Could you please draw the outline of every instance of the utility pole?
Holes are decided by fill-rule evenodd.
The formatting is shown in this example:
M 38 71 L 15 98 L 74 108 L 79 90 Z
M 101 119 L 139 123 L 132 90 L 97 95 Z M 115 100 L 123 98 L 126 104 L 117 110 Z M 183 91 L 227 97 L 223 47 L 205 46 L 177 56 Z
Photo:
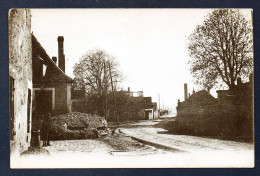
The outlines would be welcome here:
M 159 104 L 158 114 L 158 118 L 160 118 L 160 94 L 158 94 Z
M 164 101 L 162 97 L 163 110 L 164 110 Z
M 104 61 L 104 73 L 105 87 L 104 89 L 105 93 L 105 103 L 104 112 L 105 120 L 107 120 L 107 96 L 108 87 L 107 84 L 108 86 L 107 81 L 106 64 L 106 61 Z
M 114 88 L 112 76 L 111 71 L 111 67 L 110 62 L 108 62 L 109 66 L 109 71 L 111 83 L 113 97 L 115 109 L 115 114 L 117 122 L 117 128 L 119 125 L 119 120 L 117 112 L 117 107 L 116 100 L 114 92 Z

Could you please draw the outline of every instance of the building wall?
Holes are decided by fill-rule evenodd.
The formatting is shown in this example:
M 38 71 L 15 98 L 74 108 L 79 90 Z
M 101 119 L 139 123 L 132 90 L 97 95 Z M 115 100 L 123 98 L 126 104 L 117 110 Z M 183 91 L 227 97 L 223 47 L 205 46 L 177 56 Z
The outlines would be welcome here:
M 150 120 L 154 119 L 154 110 L 152 109 L 145 109 L 145 118 L 146 120 Z
M 72 107 L 71 96 L 71 83 L 67 83 L 67 112 L 71 112 Z
M 177 116 L 180 117 L 187 117 L 194 118 L 202 116 L 205 116 L 203 115 L 210 113 L 208 112 L 212 112 L 216 111 L 218 106 L 216 105 L 210 105 L 206 106 L 200 105 L 191 105 L 193 104 L 186 106 L 178 106 L 177 109 Z
M 154 110 L 154 119 L 158 119 L 159 118 L 159 114 L 158 110 Z
M 28 107 L 28 101 L 31 97 L 28 90 L 30 89 L 32 94 L 32 57 L 31 34 L 31 15 L 30 10 L 20 9 L 13 9 L 9 11 L 9 17 L 8 21 L 9 25 L 9 76 L 14 79 L 14 88 L 13 92 L 14 96 L 14 108 L 13 106 L 14 114 L 14 120 L 10 122 L 11 132 L 13 136 L 10 140 L 10 149 L 11 155 L 15 154 L 19 154 L 24 151 L 28 149 L 30 143 L 31 137 L 31 114 L 32 102 Z M 29 111 L 29 121 L 27 117 Z M 27 122 L 29 122 L 29 131 L 28 127 Z M 11 122 L 14 126 L 12 128 Z
M 42 88 L 42 90 L 47 89 L 54 88 L 54 98 L 55 96 L 54 105 L 54 113 L 57 114 L 61 114 L 69 112 L 71 112 L 71 84 L 69 83 L 58 83 L 54 84 L 50 84 L 44 85 L 44 88 Z M 43 85 L 34 85 L 34 90 L 37 90 L 43 86 Z
M 63 84 L 55 84 L 55 111 L 59 113 L 66 113 L 67 111 L 67 93 L 66 95 L 67 89 L 67 84 L 65 83 L 61 83 Z

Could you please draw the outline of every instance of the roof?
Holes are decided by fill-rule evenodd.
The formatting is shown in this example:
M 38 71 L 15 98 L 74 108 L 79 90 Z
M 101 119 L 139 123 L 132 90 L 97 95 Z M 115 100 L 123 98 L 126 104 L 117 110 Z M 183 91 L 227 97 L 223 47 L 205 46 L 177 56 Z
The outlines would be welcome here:
M 33 34 L 32 35 L 32 45 L 33 59 L 35 59 L 39 58 L 43 60 L 43 65 L 44 63 L 47 67 L 46 73 L 42 80 L 43 83 L 72 83 L 73 81 L 73 79 L 66 75 L 55 63 L 48 55 L 45 50 L 41 45 Z
M 217 102 L 217 101 L 208 91 L 204 90 L 201 90 L 191 95 L 190 96 L 186 101 L 180 103 L 183 105 L 190 104 L 194 104 L 207 105 L 216 104 Z

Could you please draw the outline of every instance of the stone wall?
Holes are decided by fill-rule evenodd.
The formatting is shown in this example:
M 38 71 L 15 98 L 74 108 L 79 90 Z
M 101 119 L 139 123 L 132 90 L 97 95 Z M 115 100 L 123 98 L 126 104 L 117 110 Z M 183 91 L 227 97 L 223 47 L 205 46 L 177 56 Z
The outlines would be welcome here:
M 28 99 L 31 99 L 31 95 L 28 95 L 30 91 L 32 94 L 32 57 L 31 34 L 31 15 L 30 10 L 26 9 L 11 9 L 9 12 L 9 20 L 8 18 L 9 26 L 9 76 L 14 79 L 14 91 L 13 89 L 14 97 L 14 107 L 12 108 L 14 112 L 14 120 L 10 122 L 13 127 L 10 131 L 12 131 L 13 137 L 10 141 L 10 148 L 11 154 L 19 154 L 24 151 L 28 149 L 30 143 L 31 137 L 31 102 L 27 112 L 28 103 Z M 27 122 L 29 122 L 29 129 L 27 123 Z M 29 116 L 27 115 L 29 111 Z

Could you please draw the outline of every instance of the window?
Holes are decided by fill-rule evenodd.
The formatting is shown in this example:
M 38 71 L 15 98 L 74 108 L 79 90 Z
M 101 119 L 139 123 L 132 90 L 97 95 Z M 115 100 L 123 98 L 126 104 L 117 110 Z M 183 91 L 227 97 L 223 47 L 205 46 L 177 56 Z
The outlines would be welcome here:
M 13 140 L 14 138 L 15 133 L 14 126 L 14 89 L 15 91 L 14 87 L 14 84 L 15 80 L 11 77 L 9 77 L 9 111 L 10 121 L 9 119 L 10 126 L 9 131 L 10 129 L 9 133 L 10 131 L 10 140 Z
M 30 114 L 31 100 L 31 91 L 32 90 L 28 89 L 28 93 L 27 108 L 27 133 L 30 133 Z
M 43 67 L 42 72 L 43 70 L 42 75 L 45 76 L 47 68 L 47 66 L 43 64 Z

